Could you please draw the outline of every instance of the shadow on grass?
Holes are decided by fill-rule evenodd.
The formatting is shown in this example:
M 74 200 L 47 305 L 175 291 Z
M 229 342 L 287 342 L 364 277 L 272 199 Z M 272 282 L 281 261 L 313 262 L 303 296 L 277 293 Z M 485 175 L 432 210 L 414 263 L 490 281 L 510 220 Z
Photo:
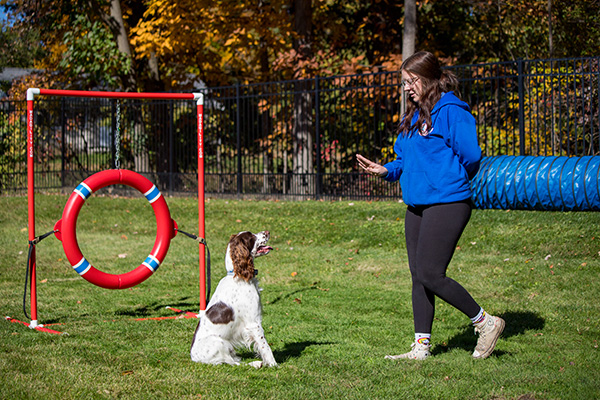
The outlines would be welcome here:
M 199 306 L 198 302 L 194 303 L 194 299 L 187 297 L 171 302 L 157 301 L 147 305 L 127 308 L 122 308 L 112 311 L 112 315 L 109 310 L 104 310 L 104 318 L 109 318 L 109 314 L 114 316 L 121 317 L 140 318 L 157 317 L 161 315 L 160 310 L 164 310 L 168 306 L 185 311 L 198 312 Z M 48 319 L 44 319 L 43 321 L 44 325 L 61 324 L 69 321 L 85 319 L 92 316 L 89 312 L 84 312 L 77 314 L 76 310 L 71 313 Z M 170 310 L 171 315 L 177 315 L 178 313 Z
M 544 328 L 545 320 L 535 313 L 518 311 L 508 311 L 497 316 L 504 319 L 506 323 L 505 329 L 499 339 L 507 338 L 523 334 L 527 331 L 534 330 L 540 330 Z M 464 328 L 462 332 L 449 339 L 447 344 L 435 346 L 432 352 L 433 355 L 447 352 L 450 349 L 458 348 L 471 352 L 475 347 L 478 337 L 474 333 L 474 328 L 470 326 Z M 496 349 L 492 355 L 501 356 L 507 353 Z
M 296 358 L 300 357 L 306 348 L 310 346 L 321 345 L 327 345 L 334 344 L 331 342 L 324 342 L 306 341 L 301 342 L 291 343 L 286 343 L 283 349 L 274 351 L 274 356 L 277 361 L 281 363 L 285 362 L 292 358 Z
M 273 351 L 274 357 L 279 365 L 286 362 L 293 358 L 299 358 L 306 349 L 311 346 L 322 345 L 327 345 L 334 344 L 331 342 L 302 341 L 304 342 L 286 343 L 283 349 Z M 255 359 L 257 355 L 248 349 L 238 349 L 237 353 L 244 359 Z
M 264 302 L 266 303 L 264 304 L 275 304 L 286 298 L 291 298 L 298 293 L 303 292 L 310 290 L 314 290 L 318 289 L 317 286 L 313 285 L 313 286 L 306 287 L 296 290 L 285 295 L 283 295 L 279 296 L 272 300 Z
M 198 302 L 195 303 L 188 297 L 170 302 L 153 302 L 147 305 L 139 306 L 135 308 L 115 310 L 114 314 L 118 316 L 125 316 L 138 318 L 156 316 L 160 310 L 164 310 L 167 306 L 186 311 L 198 312 L 199 305 Z

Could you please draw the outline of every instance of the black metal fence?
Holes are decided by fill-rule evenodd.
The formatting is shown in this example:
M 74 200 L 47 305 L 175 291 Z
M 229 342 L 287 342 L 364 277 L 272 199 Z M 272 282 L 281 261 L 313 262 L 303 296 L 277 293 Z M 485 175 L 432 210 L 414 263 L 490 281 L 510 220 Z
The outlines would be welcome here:
M 379 162 L 391 161 L 402 102 L 399 72 L 376 73 L 205 89 L 205 191 L 210 196 L 238 196 L 304 198 L 378 198 L 401 197 L 399 184 L 391 184 L 361 173 L 356 166 L 355 156 L 358 152 Z M 195 101 L 122 100 L 42 97 L 35 101 L 36 188 L 41 190 L 60 189 L 70 190 L 92 173 L 119 165 L 147 175 L 161 190 L 171 194 L 197 192 L 196 131 Z M 470 104 L 478 123 L 478 134 L 484 155 L 546 155 L 579 156 L 600 154 L 600 57 L 570 59 L 529 60 L 450 67 L 461 83 L 461 97 Z M 2 101 L 0 105 L 0 193 L 19 193 L 26 191 L 26 101 Z

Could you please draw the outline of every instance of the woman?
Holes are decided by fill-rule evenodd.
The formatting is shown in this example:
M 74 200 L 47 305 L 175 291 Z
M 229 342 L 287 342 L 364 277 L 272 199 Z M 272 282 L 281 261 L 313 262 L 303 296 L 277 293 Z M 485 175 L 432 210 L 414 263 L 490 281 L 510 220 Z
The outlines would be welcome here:
M 405 231 L 407 251 L 412 281 L 412 297 L 415 338 L 411 351 L 403 354 L 385 357 L 391 359 L 426 359 L 430 354 L 432 325 L 434 317 L 436 296 L 458 309 L 470 318 L 480 336 L 472 357 L 485 358 L 491 354 L 505 325 L 501 318 L 487 314 L 460 284 L 445 275 L 459 239 L 471 215 L 471 193 L 469 181 L 478 171 L 481 153 L 477 140 L 475 120 L 467 104 L 459 99 L 453 92 L 459 84 L 456 77 L 448 71 L 442 70 L 438 59 L 431 53 L 422 51 L 414 54 L 405 60 L 401 66 L 402 86 L 411 99 L 399 127 L 399 134 L 394 147 L 398 158 L 382 166 L 357 154 L 359 166 L 367 172 L 390 181 L 400 180 L 404 202 L 408 205 L 405 220 Z

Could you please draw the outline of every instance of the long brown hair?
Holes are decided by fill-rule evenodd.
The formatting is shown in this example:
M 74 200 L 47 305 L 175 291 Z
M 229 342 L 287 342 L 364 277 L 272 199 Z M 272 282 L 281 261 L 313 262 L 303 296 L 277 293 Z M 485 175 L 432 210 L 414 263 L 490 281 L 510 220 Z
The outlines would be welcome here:
M 458 81 L 454 74 L 446 70 L 442 70 L 440 63 L 436 56 L 423 50 L 412 55 L 402 62 L 401 71 L 406 71 L 416 76 L 420 79 L 422 86 L 422 91 L 418 104 L 410 99 L 407 105 L 406 112 L 403 117 L 399 126 L 399 132 L 406 135 L 415 128 L 421 129 L 424 123 L 425 123 L 429 130 L 432 126 L 431 111 L 441 97 L 443 92 L 453 91 L 457 92 Z M 414 115 L 417 110 L 419 111 L 419 116 L 415 124 L 410 125 Z

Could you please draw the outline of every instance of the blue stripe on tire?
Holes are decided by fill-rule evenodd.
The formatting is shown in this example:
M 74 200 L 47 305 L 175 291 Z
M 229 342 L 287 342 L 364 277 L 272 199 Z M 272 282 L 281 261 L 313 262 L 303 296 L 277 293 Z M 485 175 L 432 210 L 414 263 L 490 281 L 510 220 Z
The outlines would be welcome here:
M 87 272 L 88 272 L 91 267 L 90 263 L 84 258 L 82 258 L 77 264 L 73 266 L 74 270 L 79 274 L 82 276 Z
M 146 259 L 142 264 L 146 266 L 148 268 L 153 272 L 155 272 L 158 268 L 160 264 L 159 260 L 155 257 L 153 255 L 149 255 Z
M 92 191 L 89 186 L 82 182 L 73 191 L 83 198 L 84 202 L 92 193 Z
M 145 193 L 144 194 L 144 195 L 151 204 L 157 200 L 161 195 L 160 191 L 158 189 L 154 184 L 151 189 Z

